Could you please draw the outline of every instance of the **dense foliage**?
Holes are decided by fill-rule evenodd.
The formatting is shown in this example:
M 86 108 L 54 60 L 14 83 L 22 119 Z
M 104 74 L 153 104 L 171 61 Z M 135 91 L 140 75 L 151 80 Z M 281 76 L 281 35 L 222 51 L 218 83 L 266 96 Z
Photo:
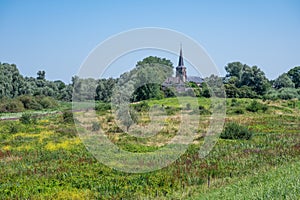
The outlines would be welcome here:
M 233 63 L 228 63 L 225 69 L 227 73 L 224 81 L 227 97 L 238 98 L 251 98 L 262 97 L 266 99 L 285 99 L 300 98 L 299 82 L 300 78 L 300 67 L 295 67 L 287 72 L 282 74 L 274 80 L 269 81 L 262 70 L 256 66 L 250 67 L 248 65 L 237 62 L 231 62 Z M 287 93 L 291 92 L 291 94 Z
M 110 102 L 116 87 L 121 96 L 129 96 L 130 101 L 139 101 L 149 99 L 158 99 L 175 96 L 175 90 L 170 87 L 162 89 L 161 85 L 166 78 L 173 76 L 173 65 L 171 61 L 164 58 L 150 56 L 142 60 L 137 62 L 136 67 L 132 70 L 123 74 L 117 79 L 110 78 L 97 80 L 92 78 L 83 79 L 76 76 L 72 77 L 71 84 L 66 84 L 60 80 L 54 81 L 46 80 L 46 71 L 37 71 L 37 77 L 25 77 L 20 74 L 15 64 L 0 63 L 0 112 L 19 112 L 25 109 L 31 109 L 35 110 L 52 107 L 50 101 L 54 99 L 62 101 L 80 100 L 98 100 L 104 102 Z M 287 99 L 300 98 L 300 66 L 292 68 L 286 73 L 281 74 L 276 80 L 269 81 L 262 70 L 256 66 L 251 67 L 245 64 L 238 62 L 232 62 L 225 66 L 227 73 L 225 77 L 221 78 L 214 75 L 207 77 L 200 87 L 194 83 L 187 83 L 187 87 L 193 89 L 179 95 L 210 97 L 213 91 L 215 95 L 224 96 L 223 91 L 226 90 L 226 96 L 230 98 L 250 98 L 279 99 Z M 34 100 L 29 96 L 45 96 L 53 99 L 45 99 L 41 102 Z
M 248 129 L 248 128 L 243 126 L 236 123 L 231 122 L 231 123 L 226 124 L 226 125 L 223 132 L 221 133 L 220 138 L 225 139 L 244 139 L 249 140 L 252 136 L 253 133 L 249 130 Z
M 5 97 L 1 99 L 0 100 L 0 112 L 4 113 L 15 112 L 22 112 L 26 110 L 35 110 L 48 109 L 52 109 L 57 108 L 58 104 L 56 100 L 51 97 L 43 96 L 37 95 L 39 96 L 23 95 L 13 99 Z
M 227 72 L 225 82 L 227 85 L 225 86 L 226 90 L 227 96 L 232 97 L 248 97 L 253 98 L 254 96 L 261 95 L 265 94 L 268 89 L 270 86 L 268 79 L 266 78 L 264 73 L 261 69 L 256 66 L 251 67 L 245 64 L 243 64 L 239 62 L 233 62 L 228 64 L 225 68 Z
M 15 64 L 0 63 L 0 99 L 5 97 L 10 98 L 14 98 L 23 95 L 35 95 L 33 96 L 42 95 L 52 97 L 56 99 L 63 100 L 71 100 L 72 88 L 61 81 L 50 81 L 45 79 L 46 74 L 45 71 L 37 71 L 37 78 L 29 77 L 23 77 L 19 72 Z

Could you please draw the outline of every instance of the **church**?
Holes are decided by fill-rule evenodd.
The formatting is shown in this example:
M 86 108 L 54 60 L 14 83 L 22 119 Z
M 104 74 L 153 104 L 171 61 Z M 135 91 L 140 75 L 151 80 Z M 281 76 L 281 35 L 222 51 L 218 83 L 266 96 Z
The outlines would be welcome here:
M 175 88 L 177 92 L 184 92 L 190 89 L 189 87 L 186 87 L 186 83 L 188 82 L 192 82 L 197 84 L 199 87 L 204 81 L 204 79 L 200 77 L 194 76 L 187 76 L 186 66 L 185 68 L 184 63 L 184 62 L 182 50 L 182 46 L 180 49 L 180 53 L 179 58 L 178 65 L 176 68 L 176 73 L 175 77 L 168 77 L 164 82 L 162 85 L 164 87 L 173 87 Z

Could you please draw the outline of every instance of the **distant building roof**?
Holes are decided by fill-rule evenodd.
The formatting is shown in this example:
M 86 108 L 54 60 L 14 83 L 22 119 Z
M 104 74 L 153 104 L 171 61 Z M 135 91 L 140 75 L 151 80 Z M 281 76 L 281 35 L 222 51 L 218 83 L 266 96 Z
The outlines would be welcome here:
M 204 82 L 204 79 L 200 77 L 194 76 L 188 76 L 187 79 L 188 82 L 193 82 L 199 84 Z
M 184 86 L 184 82 L 178 77 L 168 77 L 163 83 L 162 85 L 167 86 L 173 85 L 176 84 L 183 84 Z

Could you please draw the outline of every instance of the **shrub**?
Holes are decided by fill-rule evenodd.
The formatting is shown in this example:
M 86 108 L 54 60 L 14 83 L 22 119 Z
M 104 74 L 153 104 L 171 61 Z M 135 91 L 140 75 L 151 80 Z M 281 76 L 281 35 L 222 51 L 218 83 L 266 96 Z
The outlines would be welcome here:
M 19 120 L 20 120 L 21 123 L 26 124 L 35 124 L 36 122 L 36 118 L 29 113 L 23 113 Z
M 25 109 L 32 109 L 31 106 L 32 104 L 36 104 L 37 103 L 34 98 L 33 96 L 27 95 L 21 95 L 23 96 L 19 96 L 18 98 L 23 104 Z
M 39 97 L 37 101 L 38 101 L 38 102 L 42 107 L 43 108 L 49 109 L 50 108 L 54 108 L 58 106 L 58 103 L 54 99 L 50 97 L 42 96 L 43 97 Z
M 136 111 L 141 112 L 141 111 L 146 112 L 148 111 L 150 107 L 147 102 L 143 101 L 142 102 L 134 104 L 132 104 L 133 107 Z
M 296 108 L 297 103 L 298 102 L 294 100 L 290 100 L 289 102 L 288 100 L 288 107 L 292 108 Z
M 36 101 L 32 101 L 34 102 L 31 102 L 28 108 L 28 109 L 33 110 L 42 110 L 43 108 L 43 106 L 37 102 Z
M 236 109 L 234 111 L 235 114 L 244 114 L 244 110 L 240 108 Z
M 181 109 L 179 108 L 168 106 L 166 106 L 165 109 L 167 115 L 173 115 Z
M 99 112 L 103 111 L 101 112 L 106 111 L 107 111 L 111 109 L 111 104 L 110 103 L 106 103 L 100 102 L 96 104 L 95 109 L 97 111 L 101 111 Z
M 71 110 L 67 110 L 63 112 L 63 121 L 66 123 L 70 123 L 74 122 L 73 115 L 73 114 Z
M 278 97 L 281 99 L 287 100 L 295 98 L 300 98 L 300 94 L 299 96 L 297 89 L 293 88 L 281 88 L 279 91 Z
M 191 110 L 191 104 L 189 103 L 186 104 L 186 109 L 189 110 Z
M 231 101 L 231 106 L 234 107 L 235 106 L 239 106 L 240 104 L 240 102 L 236 99 L 234 97 Z
M 264 98 L 272 100 L 282 99 L 287 100 L 297 98 L 299 99 L 300 97 L 300 90 L 295 88 L 282 88 L 278 90 L 272 89 L 270 89 L 264 97 Z
M 198 110 L 199 108 L 199 114 L 204 115 L 209 115 L 212 113 L 202 105 L 199 105 Z
M 17 99 L 13 99 L 3 98 L 5 99 L 1 99 L 0 106 L 0 112 L 11 112 L 13 113 L 20 112 L 24 111 L 24 107 L 22 103 L 22 102 Z
M 92 131 L 96 131 L 100 130 L 100 126 L 99 122 L 92 122 Z
M 246 107 L 246 110 L 252 112 L 259 112 L 257 111 L 262 110 L 264 113 L 268 108 L 266 105 L 262 104 L 255 100 L 253 101 L 252 101 L 250 105 Z
M 107 122 L 113 122 L 114 118 L 112 115 L 108 115 L 106 118 Z
M 123 131 L 119 126 L 115 125 L 111 127 L 110 127 L 107 132 L 110 133 L 122 133 Z
M 52 97 L 42 96 L 37 96 L 23 95 L 19 97 L 18 96 L 18 100 L 22 102 L 24 106 L 25 109 L 36 110 L 40 110 L 44 108 L 48 109 L 49 108 L 54 108 L 58 106 L 58 104 L 55 99 L 51 98 Z
M 210 111 L 206 109 L 202 109 L 204 110 L 199 110 L 200 115 L 211 115 L 212 114 L 211 111 Z
M 11 123 L 10 125 L 9 123 L 8 130 L 10 134 L 14 134 L 18 132 L 19 130 L 19 129 L 16 125 Z
M 198 109 L 200 110 L 204 110 L 206 108 L 202 105 L 199 105 Z
M 36 97 L 28 95 L 23 95 L 18 97 L 18 100 L 22 102 L 25 109 L 34 110 L 39 110 L 43 109 L 42 105 L 39 105 L 41 104 L 37 102 Z
M 252 136 L 253 133 L 249 130 L 248 129 L 248 128 L 233 122 L 226 124 L 225 128 L 221 134 L 220 137 L 223 139 L 244 139 L 249 140 Z
M 23 105 L 19 100 L 15 99 L 13 101 L 12 99 L 9 103 L 8 101 L 7 108 L 7 110 L 10 112 L 20 112 L 24 111 L 24 107 Z

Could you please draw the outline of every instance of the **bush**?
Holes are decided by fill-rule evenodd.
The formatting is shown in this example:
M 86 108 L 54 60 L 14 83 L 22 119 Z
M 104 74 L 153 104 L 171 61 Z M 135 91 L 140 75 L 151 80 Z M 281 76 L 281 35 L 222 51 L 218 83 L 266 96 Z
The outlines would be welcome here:
M 204 110 L 206 108 L 202 105 L 199 105 L 198 109 L 200 110 Z
M 287 100 L 297 98 L 299 99 L 300 97 L 300 91 L 299 89 L 291 88 L 282 88 L 278 90 L 272 89 L 270 89 L 264 97 L 266 99 L 273 100 L 282 99 Z
M 66 123 L 70 123 L 74 122 L 73 115 L 73 114 L 71 110 L 67 110 L 63 112 L 63 121 Z
M 255 100 L 253 101 L 252 101 L 250 105 L 246 107 L 246 110 L 252 112 L 258 112 L 260 110 L 264 111 L 263 112 L 267 111 L 268 107 L 265 105 L 260 103 Z
M 101 112 L 106 111 L 107 111 L 111 109 L 111 104 L 110 103 L 106 103 L 100 102 L 96 104 L 95 109 L 97 111 L 103 111 Z
M 244 139 L 249 140 L 252 136 L 253 133 L 245 127 L 236 123 L 232 122 L 227 124 L 226 124 L 225 128 L 222 133 L 221 132 L 220 138 L 225 139 Z
M 22 103 L 22 102 L 17 99 L 13 99 L 3 98 L 5 99 L 1 99 L 0 104 L 0 112 L 9 112 L 13 113 L 20 112 L 24 111 L 24 107 Z
M 56 100 L 50 97 L 44 96 L 37 96 L 23 95 L 19 97 L 18 96 L 18 100 L 22 102 L 25 109 L 34 110 L 40 110 L 44 108 L 48 109 L 50 108 L 54 108 L 58 106 L 58 104 Z
M 204 110 L 199 110 L 200 115 L 211 115 L 212 113 L 212 112 L 206 109 L 202 109 Z
M 237 99 L 233 98 L 231 101 L 231 107 L 238 106 L 241 104 Z
M 279 91 L 278 97 L 281 99 L 287 100 L 295 98 L 300 98 L 300 94 L 299 96 L 297 89 L 293 88 L 281 88 Z
M 244 110 L 240 108 L 236 109 L 234 111 L 235 114 L 244 114 Z
M 181 109 L 179 108 L 168 106 L 166 106 L 165 109 L 167 115 L 173 115 Z
M 10 134 L 14 134 L 18 132 L 19 130 L 19 128 L 14 124 L 9 124 L 8 130 Z
M 35 124 L 36 122 L 36 118 L 29 113 L 23 113 L 19 120 L 20 120 L 21 123 L 26 124 Z
M 96 131 L 100 130 L 100 126 L 99 122 L 92 122 L 92 131 Z
M 199 114 L 202 115 L 208 115 L 213 114 L 211 112 L 202 105 L 199 105 L 198 110 L 199 108 Z
M 23 103 L 24 108 L 30 110 L 41 110 L 43 107 L 37 102 L 36 97 L 28 95 L 21 95 L 23 96 L 19 96 L 18 99 L 19 100 Z
M 37 99 L 38 103 L 42 106 L 42 108 L 48 109 L 50 108 L 54 108 L 58 106 L 58 103 L 53 98 L 44 96 L 42 96 Z
M 141 112 L 141 111 L 145 112 L 149 111 L 150 106 L 149 106 L 147 102 L 143 101 L 142 102 L 134 104 L 132 104 L 133 107 L 136 111 Z
M 298 102 L 294 100 L 290 100 L 289 102 L 288 100 L 288 107 L 292 108 L 296 108 L 297 103 Z
M 188 103 L 186 105 L 186 110 L 191 110 L 191 105 L 192 104 Z
M 108 115 L 106 118 L 107 122 L 113 122 L 114 118 L 112 115 Z

